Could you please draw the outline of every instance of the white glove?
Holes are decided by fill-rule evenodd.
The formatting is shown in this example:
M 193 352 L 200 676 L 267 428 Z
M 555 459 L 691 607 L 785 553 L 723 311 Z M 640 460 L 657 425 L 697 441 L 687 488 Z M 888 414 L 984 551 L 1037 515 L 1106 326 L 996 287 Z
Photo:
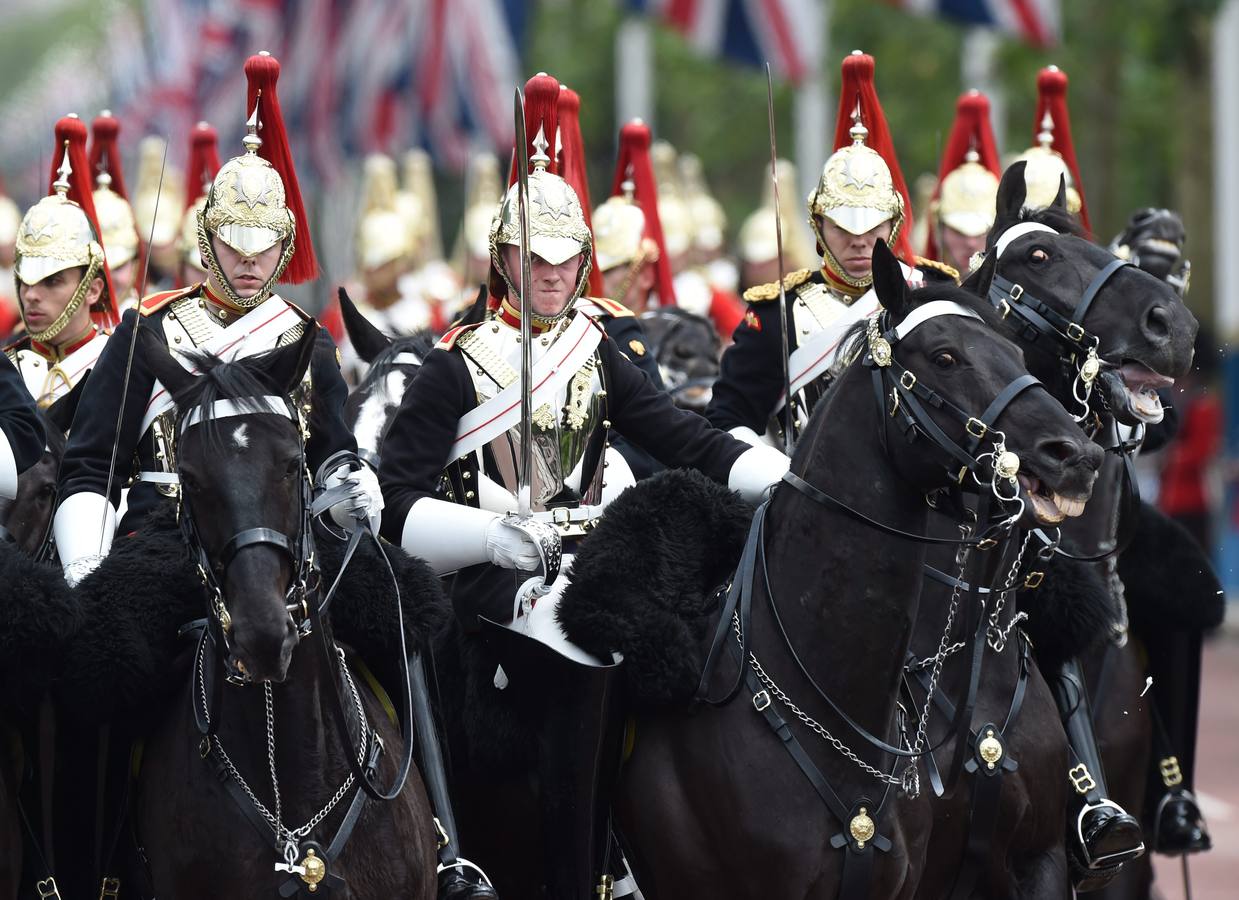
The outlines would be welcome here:
M 355 470 L 343 465 L 328 476 L 325 484 L 329 488 L 348 481 L 352 486 L 352 491 L 329 509 L 332 519 L 342 528 L 351 532 L 359 522 L 368 521 L 371 530 L 377 534 L 381 512 L 385 504 L 377 477 L 369 466 L 364 464 Z
M 535 571 L 540 567 L 541 561 L 536 545 L 526 534 L 496 518 L 487 526 L 485 534 L 487 554 L 491 562 L 502 568 L 526 571 Z
M 789 468 L 790 460 L 785 454 L 769 446 L 754 446 L 742 453 L 733 464 L 728 476 L 728 486 L 731 490 L 736 491 L 749 503 L 759 503 L 768 489 L 779 481 Z

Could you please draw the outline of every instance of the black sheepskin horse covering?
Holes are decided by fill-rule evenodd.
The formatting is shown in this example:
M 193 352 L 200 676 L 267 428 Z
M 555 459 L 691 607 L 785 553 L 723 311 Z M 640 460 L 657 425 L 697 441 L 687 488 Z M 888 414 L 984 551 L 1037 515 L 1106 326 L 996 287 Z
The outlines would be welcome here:
M 166 701 L 179 691 L 188 675 L 189 643 L 177 637 L 179 627 L 206 614 L 207 597 L 171 513 L 159 512 L 137 534 L 117 539 L 105 561 L 74 590 L 82 610 L 82 620 L 57 689 L 57 700 L 66 713 L 83 724 L 114 720 L 144 730 L 162 714 Z M 398 691 L 398 634 L 395 630 L 395 606 L 388 572 L 371 540 L 361 541 L 332 604 L 330 618 L 335 637 L 355 649 L 394 696 Z M 439 582 L 424 563 L 389 545 L 384 547 L 400 585 L 408 650 L 425 647 L 449 611 Z M 329 585 L 338 570 L 344 547 L 329 537 L 321 534 L 316 542 L 325 585 Z
M 70 646 L 82 625 L 81 605 L 61 577 L 60 566 L 33 561 L 10 542 L 0 545 L 0 718 L 30 716 L 63 667 Z
M 1140 503 L 1138 522 L 1132 542 L 1118 559 L 1118 573 L 1124 585 L 1131 624 L 1137 635 L 1166 629 L 1204 630 L 1220 625 L 1225 615 L 1225 596 L 1214 569 L 1206 553 L 1189 531 L 1147 503 Z
M 695 689 L 704 663 L 704 637 L 717 606 L 716 589 L 727 581 L 737 566 L 754 509 L 725 487 L 692 470 L 668 470 L 636 484 L 611 503 L 595 530 L 580 544 L 572 569 L 572 580 L 559 605 L 558 618 L 570 640 L 598 657 L 607 658 L 616 650 L 623 654 L 630 699 L 639 710 L 687 702 Z
M 1111 635 L 1111 624 L 1119 620 L 1119 610 L 1103 579 L 1100 565 L 1078 562 L 1058 557 L 1045 566 L 1045 579 L 1037 589 L 1020 591 L 1017 598 L 1018 608 L 1030 616 L 1024 627 L 1032 642 L 1037 661 L 1044 671 L 1052 671 L 1069 659 L 1080 656 Z

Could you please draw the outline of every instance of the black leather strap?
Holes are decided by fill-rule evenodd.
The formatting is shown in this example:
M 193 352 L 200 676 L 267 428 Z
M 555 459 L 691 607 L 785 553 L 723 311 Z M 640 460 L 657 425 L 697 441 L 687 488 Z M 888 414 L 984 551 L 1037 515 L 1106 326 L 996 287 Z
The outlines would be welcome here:
M 1132 264 L 1128 261 L 1119 258 L 1115 258 L 1099 271 L 1090 282 L 1080 301 L 1076 306 L 1071 321 L 1076 324 L 1082 325 L 1092 303 L 1112 276 L 1125 267 Z
M 234 535 L 221 550 L 218 562 L 221 571 L 226 570 L 239 550 L 258 545 L 273 545 L 284 551 L 291 559 L 295 559 L 295 552 L 292 541 L 284 534 L 273 529 L 262 527 L 243 530 Z

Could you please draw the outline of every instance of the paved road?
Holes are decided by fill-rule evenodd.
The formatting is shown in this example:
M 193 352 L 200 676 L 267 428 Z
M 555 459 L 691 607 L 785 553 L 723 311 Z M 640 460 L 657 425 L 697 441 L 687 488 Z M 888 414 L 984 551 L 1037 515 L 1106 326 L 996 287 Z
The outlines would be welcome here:
M 1203 669 L 1203 691 L 1196 779 L 1199 798 L 1214 840 L 1212 852 L 1190 859 L 1192 900 L 1236 900 L 1239 896 L 1239 608 L 1232 601 L 1226 628 L 1205 645 Z M 1156 856 L 1157 887 L 1166 900 L 1186 900 L 1179 860 Z

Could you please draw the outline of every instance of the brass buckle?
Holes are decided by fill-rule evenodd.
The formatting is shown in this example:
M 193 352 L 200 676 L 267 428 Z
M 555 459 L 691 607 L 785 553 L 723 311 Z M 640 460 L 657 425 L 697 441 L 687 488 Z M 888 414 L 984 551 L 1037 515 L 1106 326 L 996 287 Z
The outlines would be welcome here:
M 956 478 L 956 483 L 961 485 L 963 484 L 969 470 L 967 465 L 963 465 L 960 469 Z
M 966 423 L 966 429 L 969 434 L 978 440 L 984 438 L 988 430 L 988 426 L 980 420 L 974 417 L 969 417 Z
M 438 817 L 433 817 L 434 826 L 437 833 L 437 848 L 441 849 L 445 847 L 450 843 L 450 839 L 442 825 Z
M 1006 319 L 1010 314 L 1012 310 L 1011 306 L 1007 299 L 1004 298 L 999 300 L 997 308 L 1002 319 Z
M 1079 342 L 1083 340 L 1085 332 L 1082 326 L 1076 323 L 1068 323 L 1066 330 L 1067 337 L 1074 342 Z
M 1032 571 L 1027 574 L 1024 580 L 1024 589 L 1033 590 L 1040 586 L 1044 579 L 1045 573 L 1042 571 Z
M 914 373 L 909 370 L 905 370 L 900 376 L 899 383 L 903 389 L 910 391 L 914 388 L 917 382 L 917 379 Z
M 599 898 L 599 900 L 613 900 L 614 894 L 614 877 L 608 874 L 602 876 L 594 892 Z
M 1009 299 L 1014 302 L 1019 300 L 1022 296 L 1024 292 L 1024 288 L 1019 284 L 1014 284 L 1009 293 Z
M 101 883 L 99 896 L 99 900 L 117 900 L 120 889 L 120 878 L 104 876 Z
M 54 877 L 47 877 L 49 878 L 36 882 L 36 889 L 40 900 L 62 900 Z
M 1097 788 L 1096 782 L 1084 763 L 1080 763 L 1068 770 L 1068 776 L 1078 794 L 1084 795 Z
M 977 549 L 982 550 L 987 550 L 997 546 L 998 542 L 995 538 L 982 538 L 977 545 Z
M 771 697 L 767 690 L 763 689 L 754 695 L 752 702 L 755 709 L 760 712 L 768 708 L 771 704 Z
M 1159 768 L 1162 779 L 1166 787 L 1171 788 L 1182 784 L 1183 778 L 1179 762 L 1176 756 L 1170 756 L 1159 761 Z

